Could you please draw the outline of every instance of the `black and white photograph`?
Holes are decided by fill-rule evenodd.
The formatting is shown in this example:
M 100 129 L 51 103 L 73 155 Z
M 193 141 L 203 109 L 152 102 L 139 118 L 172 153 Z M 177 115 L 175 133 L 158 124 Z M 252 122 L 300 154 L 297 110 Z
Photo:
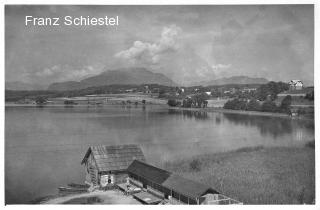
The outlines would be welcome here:
M 104 4 L 3 4 L 4 15 L 4 63 L 3 67 L 4 87 L 4 161 L 4 205 L 28 204 L 41 205 L 53 204 L 144 205 L 273 205 L 284 204 L 316 207 L 316 202 L 315 102 L 314 94 L 315 80 L 315 4 L 309 4 L 213 4 L 137 5 L 129 4 L 110 5 Z

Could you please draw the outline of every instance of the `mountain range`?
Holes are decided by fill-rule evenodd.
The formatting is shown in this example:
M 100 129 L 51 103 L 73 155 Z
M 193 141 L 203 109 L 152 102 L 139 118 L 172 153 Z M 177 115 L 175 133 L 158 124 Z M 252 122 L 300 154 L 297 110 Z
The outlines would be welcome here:
M 269 82 L 267 79 L 263 78 L 254 78 L 246 76 L 233 76 L 231 77 L 225 77 L 213 80 L 199 82 L 194 84 L 195 85 L 210 86 L 217 85 L 236 84 L 264 84 Z
M 97 75 L 89 77 L 80 81 L 70 81 L 53 83 L 46 87 L 42 85 L 38 84 L 30 84 L 22 82 L 6 82 L 6 86 L 5 89 L 10 90 L 45 90 L 43 89 L 63 91 L 68 90 L 75 90 L 82 89 L 95 86 L 102 86 L 116 84 L 133 84 L 137 85 L 144 84 L 156 84 L 168 86 L 180 86 L 177 84 L 162 73 L 155 73 L 144 68 L 123 68 L 121 69 L 111 70 L 107 70 Z M 199 82 L 192 84 L 193 85 L 211 86 L 214 85 L 239 84 L 264 84 L 268 82 L 268 80 L 264 78 L 253 78 L 246 76 L 232 76 L 218 79 Z
M 44 90 L 48 87 L 47 86 L 39 84 L 32 84 L 19 81 L 12 81 L 10 82 L 5 82 L 5 89 L 8 90 L 23 90 L 27 91 L 36 90 Z
M 124 68 L 121 69 L 105 71 L 101 74 L 84 79 L 79 82 L 71 81 L 56 83 L 49 85 L 48 90 L 70 90 L 83 89 L 88 87 L 97 86 L 111 85 L 116 84 L 133 84 L 137 85 L 144 84 L 156 84 L 168 86 L 177 86 L 177 84 L 170 79 L 164 75 L 160 73 L 154 73 L 144 68 Z

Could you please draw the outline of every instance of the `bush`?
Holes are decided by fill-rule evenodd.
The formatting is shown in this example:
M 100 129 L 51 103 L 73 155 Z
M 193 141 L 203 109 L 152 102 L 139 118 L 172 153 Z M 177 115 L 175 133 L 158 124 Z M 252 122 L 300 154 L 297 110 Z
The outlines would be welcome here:
M 281 111 L 286 113 L 290 113 L 290 108 L 292 100 L 292 97 L 289 95 L 287 95 L 282 101 L 280 107 Z
M 177 100 L 173 99 L 169 99 L 167 103 L 169 106 L 173 106 L 174 107 L 178 105 L 179 103 L 178 104 Z
M 65 100 L 64 103 L 66 105 L 72 105 L 76 104 L 74 101 L 70 100 Z
M 225 103 L 224 106 L 225 109 L 242 110 L 246 110 L 247 106 L 247 105 L 246 101 L 237 99 L 232 99 L 234 100 L 230 100 Z
M 201 162 L 197 159 L 193 159 L 190 163 L 189 165 L 190 169 L 190 170 L 195 171 L 200 171 L 201 169 Z

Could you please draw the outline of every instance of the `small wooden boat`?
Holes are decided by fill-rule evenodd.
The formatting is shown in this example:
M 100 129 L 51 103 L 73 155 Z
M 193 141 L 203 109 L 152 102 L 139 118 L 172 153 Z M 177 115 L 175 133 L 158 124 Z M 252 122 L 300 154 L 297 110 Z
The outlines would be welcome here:
M 73 183 L 69 183 L 68 186 L 72 188 L 87 189 L 91 186 L 87 184 L 81 184 Z
M 81 193 L 88 192 L 88 189 L 86 188 L 81 188 L 65 187 L 58 187 L 59 193 Z

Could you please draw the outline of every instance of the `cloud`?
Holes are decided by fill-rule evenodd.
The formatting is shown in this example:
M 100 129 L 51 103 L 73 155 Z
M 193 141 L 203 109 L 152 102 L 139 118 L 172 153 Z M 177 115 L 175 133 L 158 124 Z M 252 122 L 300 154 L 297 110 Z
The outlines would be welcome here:
M 215 70 L 223 69 L 227 69 L 231 67 L 233 65 L 231 64 L 218 64 L 210 66 Z
M 178 40 L 181 33 L 181 28 L 175 25 L 172 25 L 168 27 L 164 27 L 162 31 L 160 41 L 153 43 L 144 42 L 140 41 L 134 41 L 133 46 L 126 50 L 116 53 L 115 56 L 117 58 L 127 60 L 135 64 L 157 64 L 163 55 L 168 53 L 173 52 L 179 49 L 179 45 Z
M 36 72 L 31 80 L 36 80 L 36 81 L 40 80 L 44 81 L 53 82 L 51 81 L 58 82 L 71 80 L 74 81 L 78 81 L 83 79 L 89 76 L 95 75 L 100 73 L 104 70 L 102 68 L 90 66 L 83 66 L 85 67 L 79 69 L 75 69 L 68 65 L 55 65 L 49 68 L 44 68 L 43 70 Z
M 235 72 L 233 71 L 236 69 L 234 69 L 232 64 L 213 64 L 215 65 L 211 65 L 211 67 L 214 73 L 217 78 L 225 77 L 234 76 Z

